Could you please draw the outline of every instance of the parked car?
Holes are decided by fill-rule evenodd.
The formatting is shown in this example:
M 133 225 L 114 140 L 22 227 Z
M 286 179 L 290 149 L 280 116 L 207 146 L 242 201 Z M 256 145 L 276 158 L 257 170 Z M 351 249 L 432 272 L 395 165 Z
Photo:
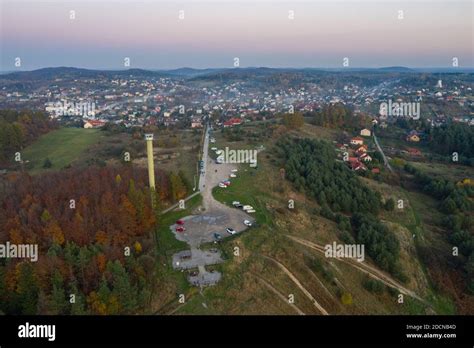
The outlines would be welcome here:
M 228 186 L 226 185 L 221 182 L 221 184 L 220 182 L 218 186 L 221 188 L 225 188 Z
M 187 229 L 183 228 L 185 227 L 179 226 L 177 227 L 176 228 L 176 232 L 183 232 Z
M 234 206 L 240 205 L 240 202 L 238 201 L 233 201 L 232 204 Z
M 223 184 L 227 186 L 228 186 L 232 183 L 228 180 L 225 180 L 221 182 L 223 183 Z
M 232 169 L 231 172 L 233 173 L 238 172 L 238 169 Z
M 176 224 L 180 225 L 184 225 L 184 220 L 180 219 L 176 221 Z
M 251 227 L 252 225 L 252 223 L 248 220 L 244 220 L 243 222 L 246 226 Z
M 243 207 L 243 205 L 242 204 L 238 204 L 234 206 L 237 208 L 238 208 L 242 209 Z
M 219 233 L 214 233 L 213 235 L 215 240 L 218 241 L 219 241 L 223 238 L 222 237 Z
M 251 206 L 249 205 L 244 205 L 243 208 L 244 211 L 251 210 L 255 209 Z
M 236 178 L 237 176 L 234 174 L 230 174 L 231 179 L 232 178 Z
M 245 212 L 249 213 L 253 213 L 257 212 L 253 209 L 249 209 L 251 210 L 248 210 Z
M 226 228 L 226 230 L 229 234 L 233 235 L 237 233 L 236 232 L 234 229 L 230 228 Z

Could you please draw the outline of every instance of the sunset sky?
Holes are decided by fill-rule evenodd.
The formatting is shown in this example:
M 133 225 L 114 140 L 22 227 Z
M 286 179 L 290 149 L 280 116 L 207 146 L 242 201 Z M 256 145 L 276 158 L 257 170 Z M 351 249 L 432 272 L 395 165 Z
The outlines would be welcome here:
M 125 56 L 131 59 L 131 68 L 166 69 L 184 67 L 204 68 L 209 67 L 232 67 L 236 56 L 240 59 L 240 66 L 297 67 L 342 67 L 343 57 L 349 57 L 350 67 L 406 66 L 411 67 L 452 67 L 452 57 L 458 57 L 460 67 L 474 67 L 473 28 L 473 0 L 418 1 L 359 1 L 355 0 L 335 1 L 202 1 L 53 1 L 0 0 L 0 49 L 1 53 L 0 70 L 7 71 L 19 69 L 14 66 L 14 59 L 20 56 L 23 70 L 57 66 L 70 66 L 90 68 L 122 69 Z M 184 19 L 178 19 L 180 9 L 184 11 Z M 70 19 L 70 10 L 75 11 L 75 19 Z M 403 11 L 404 19 L 398 19 L 399 10 Z M 289 19 L 289 11 L 294 11 L 294 20 Z

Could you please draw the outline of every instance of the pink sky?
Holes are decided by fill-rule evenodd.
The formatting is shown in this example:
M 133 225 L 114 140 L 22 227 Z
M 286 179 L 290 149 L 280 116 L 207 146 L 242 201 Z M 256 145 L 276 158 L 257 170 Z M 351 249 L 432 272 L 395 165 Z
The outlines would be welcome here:
M 221 67 L 232 66 L 234 57 L 239 57 L 243 66 L 291 66 L 340 67 L 344 57 L 349 57 L 352 66 L 382 66 L 399 65 L 423 67 L 450 66 L 453 57 L 458 57 L 460 66 L 474 66 L 472 15 L 472 2 L 467 0 L 425 1 L 306 1 L 302 2 L 238 1 L 174 1 L 43 1 L 1 0 L 1 69 L 9 71 L 16 57 L 21 57 L 25 69 L 49 66 L 78 66 L 94 68 L 120 68 L 124 57 L 131 57 L 132 67 L 155 68 L 171 68 L 183 66 L 202 67 Z M 72 21 L 69 17 L 71 9 L 75 11 L 76 18 Z M 398 10 L 403 10 L 404 19 L 398 19 Z M 184 19 L 178 19 L 180 9 L 184 11 Z M 294 20 L 289 19 L 289 11 L 294 11 Z

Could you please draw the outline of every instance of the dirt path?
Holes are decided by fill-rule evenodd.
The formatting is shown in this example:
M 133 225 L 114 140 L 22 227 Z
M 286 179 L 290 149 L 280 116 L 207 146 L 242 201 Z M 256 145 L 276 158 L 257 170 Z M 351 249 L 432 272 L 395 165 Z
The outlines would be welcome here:
M 373 138 L 376 145 L 376 146 L 381 154 L 383 158 L 385 166 L 392 172 L 393 172 L 393 170 L 387 158 L 380 145 L 379 144 L 378 140 L 375 134 L 375 131 L 373 131 Z
M 329 291 L 323 283 L 316 275 L 308 266 L 304 265 L 305 267 L 305 269 L 307 269 L 309 273 L 318 283 L 330 298 L 337 302 L 339 305 L 339 303 L 332 293 Z
M 270 290 L 274 293 L 283 301 L 287 304 L 291 306 L 299 315 L 305 315 L 305 313 L 301 310 L 294 304 L 293 303 L 289 303 L 287 298 L 275 288 L 268 282 L 264 279 L 256 274 L 252 273 L 251 273 L 254 277 L 260 281 Z
M 389 287 L 397 289 L 401 293 L 412 297 L 429 306 L 431 305 L 420 297 L 414 292 L 406 288 L 389 276 L 383 272 L 372 266 L 362 262 L 358 262 L 352 259 L 340 258 L 334 258 L 336 259 L 350 265 L 355 268 L 382 282 Z M 325 254 L 324 246 L 293 236 L 287 235 L 285 236 L 300 244 L 311 248 L 323 254 Z
M 261 255 L 264 257 L 276 263 L 290 278 L 300 289 L 305 295 L 313 304 L 323 315 L 329 315 L 329 314 L 316 300 L 311 294 L 300 282 L 285 266 L 275 259 L 272 258 L 264 255 Z

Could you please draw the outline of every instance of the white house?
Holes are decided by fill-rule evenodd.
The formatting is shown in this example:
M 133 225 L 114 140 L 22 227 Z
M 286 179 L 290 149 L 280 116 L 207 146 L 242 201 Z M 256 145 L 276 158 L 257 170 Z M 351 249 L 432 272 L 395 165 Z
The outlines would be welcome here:
M 371 132 L 370 130 L 365 128 L 366 129 L 362 129 L 360 132 L 360 135 L 363 136 L 369 137 L 371 136 Z

